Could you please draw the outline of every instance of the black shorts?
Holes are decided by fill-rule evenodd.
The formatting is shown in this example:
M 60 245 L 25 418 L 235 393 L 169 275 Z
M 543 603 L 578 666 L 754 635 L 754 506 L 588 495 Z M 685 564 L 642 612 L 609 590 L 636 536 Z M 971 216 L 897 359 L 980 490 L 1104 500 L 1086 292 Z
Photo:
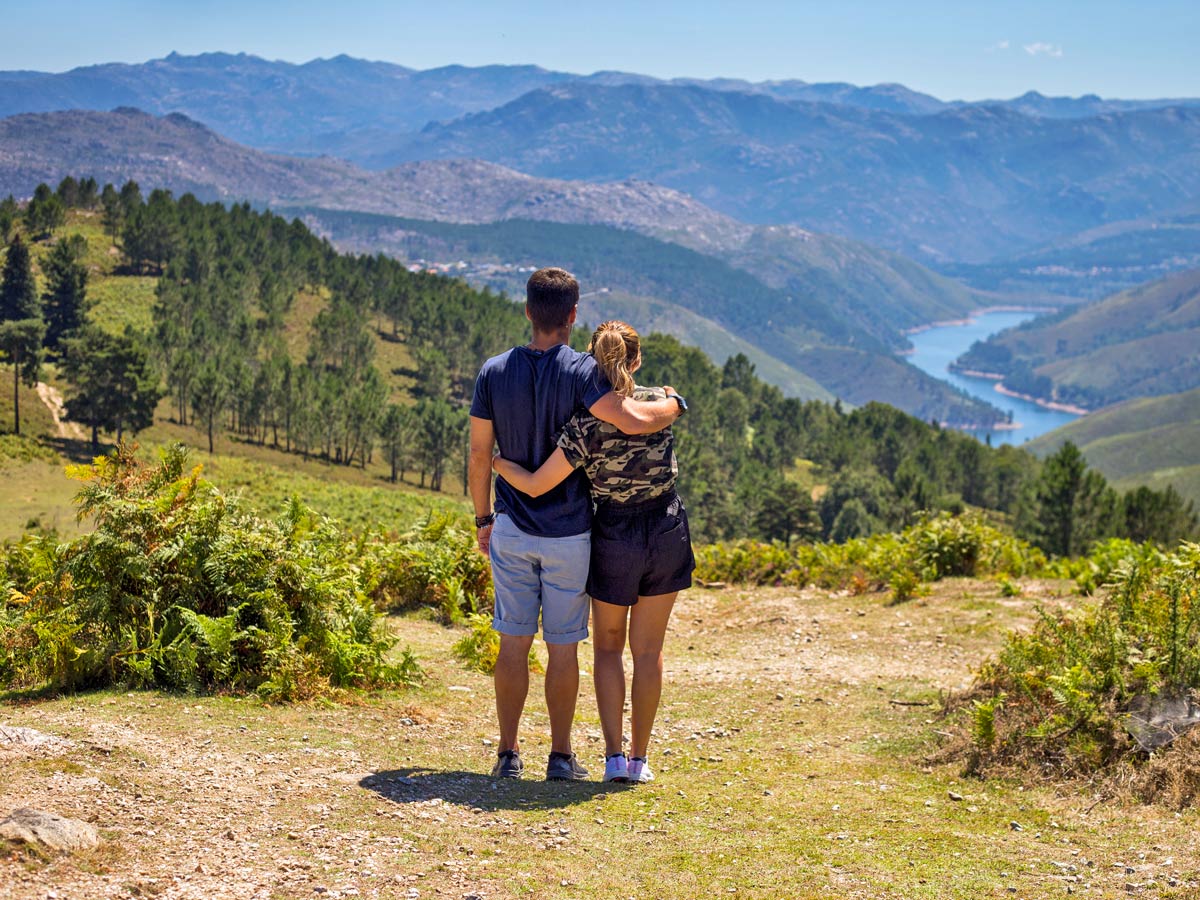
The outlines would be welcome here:
M 686 511 L 679 497 L 673 493 L 641 504 L 600 503 L 593 521 L 590 570 L 587 585 L 588 594 L 597 600 L 623 606 L 636 605 L 639 596 L 654 596 L 671 593 L 690 587 L 695 566 Z

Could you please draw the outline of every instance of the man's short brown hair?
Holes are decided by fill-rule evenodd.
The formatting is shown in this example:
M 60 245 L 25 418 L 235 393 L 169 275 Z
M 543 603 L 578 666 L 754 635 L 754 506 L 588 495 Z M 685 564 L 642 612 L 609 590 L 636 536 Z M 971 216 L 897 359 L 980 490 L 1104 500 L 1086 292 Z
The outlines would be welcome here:
M 544 333 L 554 332 L 569 326 L 571 313 L 579 302 L 579 286 L 575 277 L 565 270 L 555 267 L 545 267 L 534 272 L 527 282 L 527 300 L 526 307 L 535 330 Z

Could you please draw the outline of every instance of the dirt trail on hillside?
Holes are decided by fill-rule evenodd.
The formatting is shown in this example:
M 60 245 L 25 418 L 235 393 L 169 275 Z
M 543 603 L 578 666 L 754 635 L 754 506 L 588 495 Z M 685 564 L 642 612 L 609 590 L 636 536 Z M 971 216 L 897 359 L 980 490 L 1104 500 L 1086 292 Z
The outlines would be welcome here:
M 37 382 L 36 389 L 38 396 L 49 411 L 57 430 L 57 437 L 75 440 L 84 440 L 88 437 L 81 425 L 66 418 L 64 402 L 61 392 L 44 382 Z
M 1055 585 L 1026 583 L 1024 598 L 1002 598 L 990 583 L 948 579 L 928 598 L 888 608 L 878 596 L 774 588 L 687 592 L 680 598 L 668 637 L 665 689 L 653 747 L 657 782 L 634 789 L 602 784 L 546 785 L 538 777 L 548 748 L 547 717 L 536 679 L 523 723 L 526 780 L 498 785 L 486 776 L 495 754 L 491 679 L 463 669 L 449 651 L 462 632 L 413 615 L 389 620 L 404 644 L 412 647 L 431 676 L 424 688 L 336 705 L 266 706 L 252 699 L 112 691 L 0 705 L 0 724 L 31 727 L 72 742 L 70 747 L 0 757 L 0 818 L 16 805 L 40 808 L 96 824 L 105 842 L 96 851 L 39 862 L 0 852 L 0 899 L 159 897 L 168 900 L 363 898 L 417 900 L 737 897 L 860 900 L 976 900 L 981 897 L 1123 896 L 1133 890 L 1181 898 L 1200 886 L 1192 861 L 1200 857 L 1196 815 L 1157 808 L 1096 803 L 1087 791 L 1053 786 L 1037 789 L 961 779 L 959 768 L 927 766 L 920 748 L 936 723 L 936 691 L 958 688 L 1013 627 L 1028 627 L 1036 600 L 1052 607 L 1064 602 Z M 591 647 L 584 645 L 575 747 L 595 778 L 603 749 L 591 690 Z

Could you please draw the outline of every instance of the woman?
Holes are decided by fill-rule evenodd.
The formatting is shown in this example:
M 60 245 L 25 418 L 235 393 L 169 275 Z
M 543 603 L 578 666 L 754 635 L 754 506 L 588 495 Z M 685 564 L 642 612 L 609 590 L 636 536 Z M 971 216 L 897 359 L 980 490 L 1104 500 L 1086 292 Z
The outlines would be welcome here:
M 648 744 L 661 693 L 664 637 L 677 592 L 690 586 L 694 562 L 686 512 L 675 490 L 677 471 L 671 429 L 644 436 L 630 436 L 586 413 L 579 413 L 567 423 L 550 458 L 534 473 L 498 456 L 492 466 L 511 486 L 533 497 L 545 493 L 581 467 L 588 476 L 596 505 L 587 590 L 593 599 L 594 681 L 606 750 L 605 781 L 642 783 L 654 779 L 647 761 Z M 685 410 L 687 404 L 670 388 L 646 388 L 635 385 L 632 375 L 641 366 L 640 341 L 635 329 L 624 323 L 610 320 L 596 329 L 588 349 L 617 393 L 648 401 L 674 395 Z M 627 760 L 622 747 L 622 723 L 625 694 L 623 656 L 627 633 L 634 664 L 632 692 L 631 753 Z

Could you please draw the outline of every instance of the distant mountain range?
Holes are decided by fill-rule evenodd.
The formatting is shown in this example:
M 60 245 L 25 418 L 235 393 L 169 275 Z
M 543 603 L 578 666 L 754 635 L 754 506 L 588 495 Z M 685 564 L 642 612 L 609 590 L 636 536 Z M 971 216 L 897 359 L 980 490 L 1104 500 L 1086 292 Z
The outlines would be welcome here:
M 798 222 L 817 231 L 847 235 L 927 261 L 979 262 L 1016 253 L 1103 223 L 1191 208 L 1200 203 L 1200 108 L 1165 108 L 1078 119 L 1039 119 L 1000 107 L 964 107 L 926 116 L 905 116 L 845 106 L 783 102 L 766 96 L 684 87 L 575 85 L 537 89 L 497 109 L 426 127 L 421 134 L 376 157 L 381 163 L 424 158 L 479 157 L 543 176 L 608 180 L 635 176 L 680 189 L 721 211 L 754 222 Z
M 180 111 L 243 144 L 289 152 L 336 152 L 353 132 L 415 133 L 430 123 L 498 107 L 536 88 L 566 84 L 674 86 L 763 95 L 779 100 L 823 103 L 909 115 L 923 115 L 970 106 L 997 106 L 1040 117 L 1080 118 L 1133 110 L 1200 104 L 1200 99 L 1119 100 L 1096 97 L 1047 97 L 1032 91 L 1012 100 L 946 101 L 893 83 L 868 86 L 783 80 L 756 82 L 731 78 L 666 80 L 634 73 L 603 71 L 588 75 L 546 70 L 532 65 L 448 66 L 424 70 L 342 56 L 299 64 L 267 60 L 252 55 L 215 52 L 189 56 L 177 54 L 139 64 L 111 63 L 81 67 L 66 72 L 0 71 L 0 116 L 70 109 L 107 110 L 127 104 L 161 115 Z
M 718 354 L 742 351 L 718 336 L 723 328 L 744 345 L 757 347 L 764 375 L 804 397 L 835 393 L 854 403 L 883 398 L 918 415 L 958 423 L 986 423 L 999 417 L 997 410 L 962 395 L 890 355 L 905 345 L 902 329 L 936 319 L 960 317 L 989 299 L 893 254 L 794 227 L 750 226 L 718 213 L 676 191 L 637 181 L 601 184 L 534 178 L 491 164 L 468 161 L 416 162 L 384 172 L 370 172 L 340 160 L 284 157 L 242 147 L 178 113 L 160 118 L 127 108 L 108 113 L 82 111 L 22 115 L 0 120 L 0 192 L 27 196 L 39 181 L 56 182 L 69 173 L 118 183 L 132 177 L 143 186 L 193 192 L 202 199 L 247 200 L 277 207 L 304 207 L 305 218 L 345 246 L 367 251 L 389 250 L 413 258 L 395 239 L 415 227 L 395 218 L 373 221 L 369 213 L 402 214 L 408 221 L 470 223 L 537 220 L 545 224 L 534 245 L 476 247 L 475 255 L 491 258 L 506 252 L 540 263 L 571 260 L 615 292 L 605 300 L 653 301 L 663 313 L 657 317 Z M 618 249 L 596 266 L 593 244 Z M 861 371 L 881 377 L 856 378 Z
M 1005 385 L 1020 392 L 1095 409 L 1132 398 L 1171 394 L 1200 387 L 1200 269 L 1186 271 L 1112 296 L 1086 306 L 1035 320 L 974 345 L 957 363 L 963 368 L 1003 374 Z
M 954 264 L 939 266 L 940 271 L 982 290 L 1016 294 L 1041 294 L 1097 299 L 1182 270 L 1200 268 L 1200 205 L 1191 211 L 1110 223 L 1086 230 L 1013 257 L 980 264 Z
M 106 64 L 58 74 L 0 72 L 0 115 L 72 108 L 105 110 L 126 104 L 160 114 L 180 111 L 240 143 L 291 154 L 331 154 L 383 169 L 402 161 L 466 157 L 490 160 L 536 176 L 597 181 L 646 180 L 680 189 L 728 215 L 759 224 L 791 224 L 861 240 L 937 265 L 995 262 L 1109 223 L 1193 211 L 1200 203 L 1200 101 L 1190 98 L 1128 101 L 1094 97 L 1050 98 L 1031 93 L 1006 101 L 948 102 L 896 85 L 809 84 L 801 81 L 749 82 L 732 79 L 660 79 L 607 71 L 584 76 L 527 66 L 447 67 L 423 71 L 342 56 L 298 65 L 216 52 L 190 57 L 175 55 L 138 65 Z

